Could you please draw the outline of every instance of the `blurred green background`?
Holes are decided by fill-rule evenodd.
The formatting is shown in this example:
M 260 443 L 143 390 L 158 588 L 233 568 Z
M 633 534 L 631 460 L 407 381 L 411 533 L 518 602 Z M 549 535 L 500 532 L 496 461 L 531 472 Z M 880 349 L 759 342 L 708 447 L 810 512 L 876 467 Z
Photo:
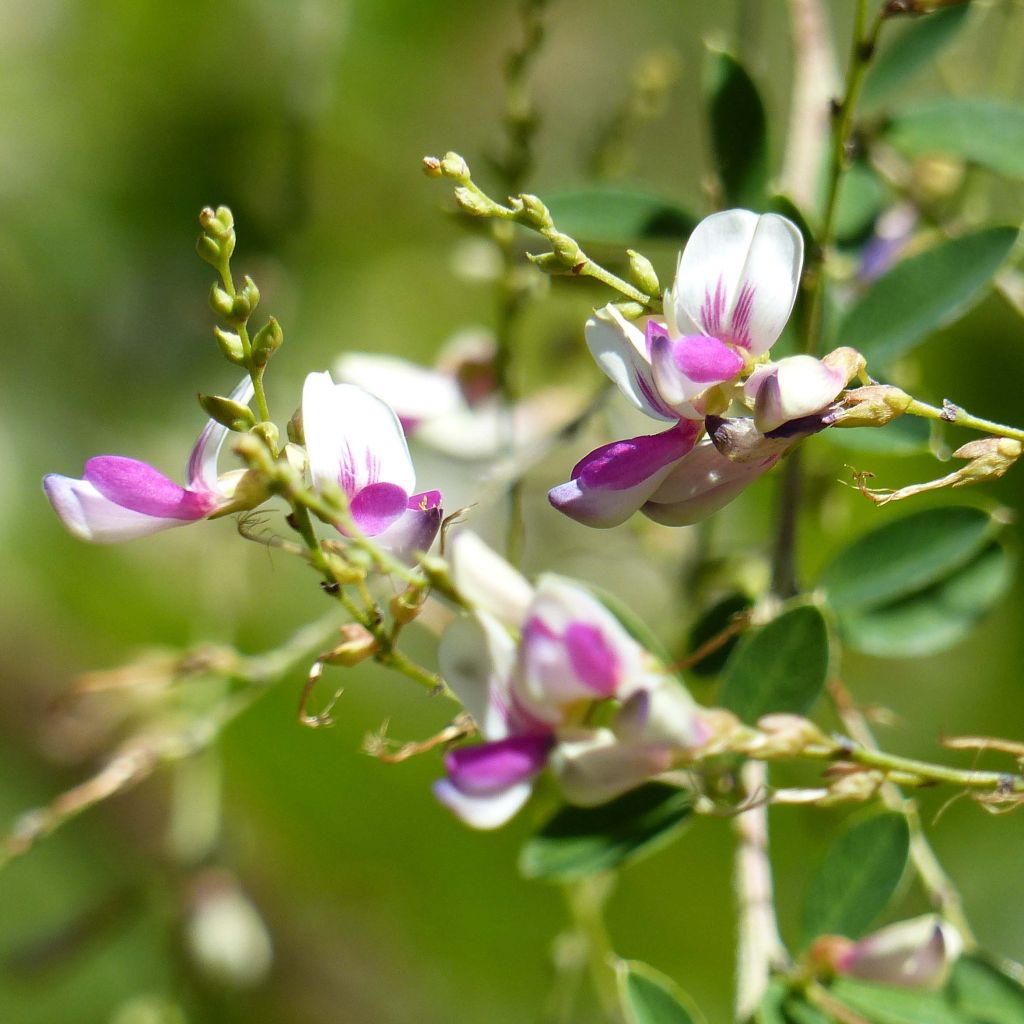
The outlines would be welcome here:
M 521 33 L 513 1 L 234 0 L 167 5 L 127 0 L 6 0 L 0 20 L 0 421 L 0 524 L 5 545 L 0 623 L 0 823 L 82 781 L 118 737 L 118 717 L 133 698 L 97 696 L 56 714 L 52 704 L 80 672 L 119 664 L 142 649 L 213 641 L 264 651 L 329 608 L 301 565 L 238 540 L 226 521 L 112 548 L 87 547 L 66 534 L 45 503 L 38 480 L 50 470 L 74 475 L 92 453 L 138 456 L 174 476 L 203 420 L 192 396 L 235 383 L 210 337 L 209 270 L 192 251 L 202 205 L 230 204 L 240 231 L 235 271 L 252 273 L 287 335 L 268 382 L 280 424 L 293 412 L 305 372 L 328 367 L 343 349 L 397 352 L 428 362 L 452 332 L 492 317 L 492 287 L 457 272 L 466 237 L 447 210 L 447 189 L 420 174 L 421 156 L 456 148 L 490 185 L 484 155 L 500 145 L 501 63 Z M 393 736 L 422 738 L 447 722 L 451 708 L 372 668 L 348 675 L 335 729 L 312 732 L 295 723 L 301 668 L 243 716 L 199 766 L 172 769 L 89 812 L 0 873 L 0 1018 L 4 1024 L 210 1022 L 539 1022 L 552 977 L 550 942 L 567 920 L 559 890 L 519 879 L 514 861 L 529 819 L 492 836 L 470 833 L 433 802 L 428 785 L 441 769 L 435 754 L 390 767 L 359 753 L 362 736 L 389 718 Z M 629 181 L 699 212 L 709 163 L 699 95 L 704 39 L 741 49 L 763 91 L 780 153 L 792 67 L 784 5 L 714 0 L 555 0 L 532 88 L 542 116 L 532 188 L 542 194 L 584 180 L 595 131 L 628 92 L 631 72 L 652 50 L 676 53 L 680 72 L 660 116 L 638 127 Z M 681 842 L 624 872 L 608 912 L 615 949 L 673 975 L 717 1022 L 730 1006 L 733 936 L 728 824 L 702 819 Z M 964 644 L 937 658 L 892 662 L 850 656 L 843 669 L 861 700 L 893 709 L 885 744 L 907 754 L 937 757 L 943 732 L 1024 734 L 1020 657 L 1021 587 Z M 616 437 L 600 424 L 540 465 L 529 484 L 527 569 L 550 568 L 599 580 L 635 606 L 677 648 L 698 606 L 682 568 L 697 531 L 652 527 L 596 533 L 557 518 L 542 499 L 593 441 Z M 169 855 L 170 820 L 203 813 L 198 797 L 220 778 L 220 832 L 208 864 L 229 872 L 268 925 L 275 953 L 266 977 L 252 988 L 221 983 L 186 953 L 183 931 L 196 901 L 197 872 Z M 993 294 L 903 370 L 924 398 L 952 397 L 977 413 L 1021 424 L 1021 314 Z M 931 829 L 984 940 L 1002 953 L 1024 958 L 1017 874 L 1024 822 L 956 801 Z M 915 79 L 915 91 L 1022 95 L 1003 65 L 1020 4 L 978 4 L 951 60 Z M 598 382 L 582 351 L 582 319 L 603 294 L 568 284 L 529 311 L 519 337 L 535 380 Z M 809 574 L 855 532 L 889 517 L 835 482 L 853 456 L 818 438 L 807 447 L 819 512 L 808 513 L 801 556 Z M 806 874 L 844 812 L 775 811 L 778 891 L 784 928 L 795 922 Z M 711 539 L 719 552 L 749 554 L 755 575 L 771 530 L 771 479 L 721 516 Z M 933 460 L 855 456 L 889 486 L 938 475 Z M 1015 223 L 1024 210 L 1019 188 L 987 179 L 981 188 L 989 221 Z M 470 499 L 469 477 L 425 455 L 419 482 Z M 1022 470 L 966 499 L 1022 507 Z M 852 4 L 825 4 L 844 54 Z M 677 245 L 648 248 L 667 281 Z M 433 639 L 410 630 L 411 648 L 429 663 Z M 474 525 L 494 534 L 499 512 L 484 506 Z M 928 822 L 944 806 L 941 794 L 925 802 Z

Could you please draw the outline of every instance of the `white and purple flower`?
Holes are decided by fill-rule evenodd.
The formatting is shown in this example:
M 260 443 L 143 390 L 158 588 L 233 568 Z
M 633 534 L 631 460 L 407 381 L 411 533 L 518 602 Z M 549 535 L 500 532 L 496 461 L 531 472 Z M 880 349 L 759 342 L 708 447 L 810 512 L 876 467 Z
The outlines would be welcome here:
M 655 420 L 673 423 L 669 430 L 603 446 L 576 464 L 569 482 L 554 488 L 548 496 L 554 507 L 582 523 L 600 527 L 616 526 L 645 505 L 699 439 L 704 415 L 723 412 L 729 405 L 738 379 L 774 344 L 788 320 L 798 290 L 803 258 L 803 239 L 798 229 L 787 219 L 774 214 L 759 215 L 745 210 L 732 210 L 709 216 L 696 227 L 679 259 L 674 289 L 664 295 L 665 322 L 649 319 L 643 329 L 626 321 L 614 306 L 603 307 L 586 325 L 587 344 L 599 365 L 635 407 Z
M 472 533 L 463 531 L 454 538 L 450 555 L 456 587 L 476 611 L 452 622 L 442 638 L 439 654 L 443 676 L 477 723 L 485 743 L 451 751 L 446 758 L 447 777 L 434 784 L 436 797 L 468 824 L 483 829 L 498 827 L 511 818 L 529 798 L 535 777 L 550 764 L 573 802 L 598 804 L 667 769 L 681 751 L 701 746 L 708 738 L 697 707 L 679 683 L 667 675 L 606 608 L 584 589 L 558 577 L 542 577 L 535 588 Z M 622 703 L 611 730 L 585 727 L 587 712 L 607 699 Z
M 43 479 L 44 490 L 58 516 L 71 533 L 80 539 L 96 543 L 115 543 L 189 524 L 234 507 L 234 489 L 245 472 L 240 470 L 218 476 L 217 470 L 218 456 L 229 429 L 211 419 L 200 435 L 189 457 L 186 471 L 188 486 L 183 488 L 146 463 L 126 457 L 107 455 L 94 457 L 86 462 L 82 479 L 50 474 Z M 247 376 L 231 393 L 231 400 L 245 404 L 252 398 L 252 382 Z
M 358 529 L 382 548 L 403 557 L 429 549 L 443 516 L 440 491 L 415 492 L 415 473 L 399 418 L 387 403 L 352 384 L 335 384 L 328 372 L 309 373 L 303 387 L 302 410 L 303 433 L 313 486 L 320 491 L 340 490 L 346 498 L 351 515 Z

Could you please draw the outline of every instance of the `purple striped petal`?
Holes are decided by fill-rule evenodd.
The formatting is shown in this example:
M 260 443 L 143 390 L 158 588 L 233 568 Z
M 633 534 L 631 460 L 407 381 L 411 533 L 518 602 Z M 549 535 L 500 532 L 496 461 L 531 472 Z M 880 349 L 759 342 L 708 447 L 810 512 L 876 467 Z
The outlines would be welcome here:
M 743 358 L 723 342 L 714 337 L 702 335 L 685 336 L 673 343 L 672 357 L 675 365 L 683 375 L 693 382 L 705 384 L 717 383 L 732 379 L 742 370 L 745 364 Z
M 616 526 L 626 521 L 654 492 L 675 463 L 693 448 L 700 426 L 696 421 L 684 420 L 665 432 L 655 435 L 647 435 L 607 444 L 590 453 L 575 466 L 569 482 L 551 489 L 548 499 L 555 508 L 579 522 L 600 528 Z
M 480 796 L 494 794 L 533 777 L 542 770 L 554 741 L 550 734 L 513 736 L 493 742 L 451 750 L 445 757 L 445 765 L 448 776 L 453 785 L 463 793 Z
M 116 456 L 100 456 L 89 459 L 85 466 L 84 480 L 93 485 L 102 496 L 126 509 L 153 517 L 191 521 L 203 518 L 217 505 L 217 499 L 213 494 L 191 491 L 181 487 L 147 464 L 133 459 Z

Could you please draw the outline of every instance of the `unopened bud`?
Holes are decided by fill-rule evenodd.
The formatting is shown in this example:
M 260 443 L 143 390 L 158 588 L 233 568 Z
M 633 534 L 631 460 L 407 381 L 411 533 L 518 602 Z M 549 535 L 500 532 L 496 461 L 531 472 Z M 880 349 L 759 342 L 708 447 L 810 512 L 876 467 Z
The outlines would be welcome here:
M 341 627 L 343 641 L 322 659 L 325 663 L 351 667 L 373 656 L 379 649 L 378 641 L 365 627 L 357 623 L 349 623 Z
M 549 228 L 554 225 L 549 211 L 545 204 L 536 196 L 531 194 L 523 194 L 520 198 L 521 206 L 519 219 L 521 222 L 540 229 Z
M 301 479 L 304 475 L 308 465 L 308 456 L 304 449 L 293 443 L 288 443 L 284 445 L 283 454 L 285 460 L 296 477 Z
M 456 202 L 463 211 L 475 216 L 486 216 L 491 212 L 492 206 L 489 200 L 467 187 L 460 187 L 455 189 L 454 196 Z
M 865 357 L 857 350 L 848 346 L 843 346 L 832 351 L 822 358 L 821 362 L 830 369 L 841 373 L 846 383 L 852 380 L 863 372 L 866 366 Z
M 835 419 L 830 425 L 836 427 L 874 427 L 883 426 L 906 412 L 913 400 L 910 395 L 898 388 L 888 385 L 871 385 L 848 391 L 843 399 L 843 405 L 835 414 Z
M 1021 456 L 1023 448 L 1021 442 L 1007 438 L 998 438 L 993 437 L 974 440 L 962 446 L 953 452 L 953 458 L 971 460 L 969 465 L 959 471 L 962 479 L 952 486 L 957 486 L 989 479 L 997 479 L 1003 476 Z
M 583 260 L 583 255 L 577 242 L 569 236 L 561 233 L 555 233 L 548 236 L 554 254 L 566 267 L 571 268 Z
M 273 423 L 269 421 L 262 421 L 251 427 L 250 432 L 262 439 L 267 448 L 276 454 L 279 438 L 279 432 L 277 426 Z
M 857 770 L 840 776 L 829 786 L 829 795 L 819 802 L 821 806 L 830 806 L 834 804 L 853 801 L 858 802 L 864 802 L 873 798 L 885 781 L 885 777 L 881 772 L 873 770 Z
M 342 586 L 364 580 L 366 575 L 364 570 L 352 564 L 339 554 L 329 553 L 326 557 L 327 567 L 333 579 Z
M 275 318 L 271 317 L 255 336 L 252 341 L 252 350 L 253 364 L 258 368 L 266 365 L 275 351 L 280 347 L 284 339 L 283 332 Z
M 222 354 L 231 362 L 238 365 L 244 364 L 245 360 L 244 350 L 239 335 L 233 332 L 226 331 L 219 327 L 214 327 L 214 334 Z
M 442 177 L 441 162 L 438 158 L 431 156 L 424 156 L 422 163 L 423 170 L 428 177 Z
M 256 422 L 254 414 L 248 406 L 234 400 L 221 396 L 199 394 L 198 399 L 201 406 L 210 418 L 233 431 L 244 432 L 253 427 Z
M 453 179 L 463 185 L 468 184 L 470 177 L 470 173 L 467 163 L 459 154 L 450 151 L 444 155 L 439 164 L 439 168 L 443 176 Z
M 427 589 L 422 586 L 409 586 L 391 599 L 389 607 L 393 619 L 396 623 L 404 625 L 412 621 L 420 614 L 427 596 Z
M 774 713 L 762 717 L 757 723 L 757 728 L 766 736 L 771 752 L 780 756 L 796 756 L 808 747 L 822 745 L 828 746 L 832 743 L 813 722 L 799 715 L 784 713 Z
M 213 311 L 225 319 L 230 320 L 232 316 L 233 306 L 233 299 L 226 291 L 215 282 L 211 288 L 209 299 L 209 303 Z
M 653 265 L 645 256 L 633 250 L 627 250 L 629 261 L 629 277 L 632 283 L 647 295 L 656 296 L 661 292 L 660 283 Z
M 201 210 L 199 217 L 200 224 L 206 234 L 217 240 L 225 240 L 233 233 L 234 223 L 232 214 L 229 208 L 225 206 L 220 206 L 215 210 L 210 207 L 206 207 Z
M 213 519 L 239 512 L 249 511 L 263 504 L 272 494 L 266 475 L 262 470 L 249 469 L 234 471 L 221 475 L 218 480 L 218 487 L 229 496 L 225 504 L 221 505 L 209 518 Z
M 220 266 L 222 259 L 222 253 L 221 246 L 212 238 L 208 235 L 204 234 L 197 239 L 196 248 L 198 255 L 206 262 L 216 267 Z

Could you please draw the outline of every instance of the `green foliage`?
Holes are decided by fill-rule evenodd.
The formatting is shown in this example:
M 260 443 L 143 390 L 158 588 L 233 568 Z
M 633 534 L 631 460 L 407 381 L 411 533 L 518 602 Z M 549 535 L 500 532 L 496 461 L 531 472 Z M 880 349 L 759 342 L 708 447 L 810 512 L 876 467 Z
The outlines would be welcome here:
M 826 679 L 829 657 L 828 631 L 820 611 L 812 606 L 801 606 L 784 613 L 764 627 L 744 637 L 730 658 L 726 668 L 721 704 L 750 724 L 770 712 L 807 713 L 818 697 Z
M 998 526 L 985 511 L 967 506 L 951 506 L 924 510 L 886 524 L 860 538 L 838 554 L 824 570 L 820 582 L 834 611 L 844 640 L 864 651 L 881 656 L 913 656 L 936 652 L 961 640 L 1005 591 L 1010 581 L 1011 560 L 1003 546 L 992 542 Z
M 879 985 L 846 978 L 836 979 L 832 987 L 832 993 L 841 1003 L 862 1016 L 871 1024 L 975 1024 L 972 1018 L 965 1016 L 952 1007 L 942 994 L 918 990 Z
M 899 92 L 912 77 L 929 66 L 941 50 L 950 43 L 962 26 L 970 7 L 965 4 L 938 11 L 913 21 L 884 48 L 869 70 L 864 82 L 861 97 L 862 103 L 869 106 L 899 98 Z
M 595 807 L 563 806 L 522 848 L 519 860 L 520 871 L 527 877 L 549 881 L 566 881 L 609 870 L 653 852 L 677 836 L 692 813 L 692 797 L 687 791 L 658 783 L 648 783 L 605 804 Z
M 643 240 L 662 238 L 680 242 L 689 235 L 698 220 L 693 214 L 672 202 L 644 192 L 596 185 L 545 195 L 544 200 L 558 229 L 584 243 L 627 244 Z
M 897 149 L 910 156 L 926 154 L 949 154 L 1012 178 L 1024 178 L 1024 107 L 1001 100 L 978 98 L 942 98 L 904 110 L 894 116 L 885 133 L 885 139 Z
M 719 600 L 696 621 L 690 631 L 687 642 L 687 650 L 691 655 L 703 644 L 717 636 L 725 630 L 736 615 L 749 610 L 752 605 L 750 598 L 740 593 L 733 593 Z M 712 676 L 721 671 L 739 640 L 733 637 L 689 668 L 688 673 L 701 677 Z
M 894 895 L 905 869 L 909 853 L 909 832 L 905 817 L 895 813 L 881 813 L 856 822 L 844 830 L 831 845 L 809 886 L 803 910 L 802 938 L 805 946 L 820 935 L 843 935 L 856 940 L 863 936 Z
M 634 961 L 619 961 L 616 965 L 617 984 L 623 1015 L 627 1024 L 704 1024 L 704 1019 L 692 1002 L 675 984 L 672 980 L 644 963 Z
M 871 366 L 890 361 L 906 353 L 925 340 L 930 333 L 960 317 L 979 299 L 1009 254 L 1017 238 L 1017 228 L 993 227 L 947 240 L 901 262 L 871 285 L 864 295 L 846 312 L 838 328 L 838 343 L 859 348 Z
M 768 150 L 766 113 L 756 85 L 741 64 L 729 54 L 709 48 L 705 60 L 703 86 L 708 115 L 712 155 L 715 169 L 722 185 L 726 206 L 738 206 L 759 209 L 764 205 L 768 175 Z
M 931 431 L 929 420 L 913 416 L 902 416 L 881 428 L 863 427 L 827 430 L 821 435 L 834 445 L 845 450 L 890 456 L 906 456 L 923 454 L 929 450 Z
M 754 1017 L 754 1024 L 831 1024 L 830 1018 L 806 1001 L 802 995 L 791 990 L 788 982 L 784 979 L 774 979 L 770 984 Z
M 856 161 L 845 175 L 839 198 L 836 218 L 835 233 L 839 242 L 851 242 L 861 239 L 871 231 L 875 221 L 885 207 L 889 197 L 888 189 L 866 161 Z
M 949 989 L 954 1004 L 971 1019 L 972 1024 L 1020 1024 L 1024 1019 L 1024 989 L 1020 982 L 1009 977 L 995 966 L 979 956 L 961 957 L 955 967 Z

